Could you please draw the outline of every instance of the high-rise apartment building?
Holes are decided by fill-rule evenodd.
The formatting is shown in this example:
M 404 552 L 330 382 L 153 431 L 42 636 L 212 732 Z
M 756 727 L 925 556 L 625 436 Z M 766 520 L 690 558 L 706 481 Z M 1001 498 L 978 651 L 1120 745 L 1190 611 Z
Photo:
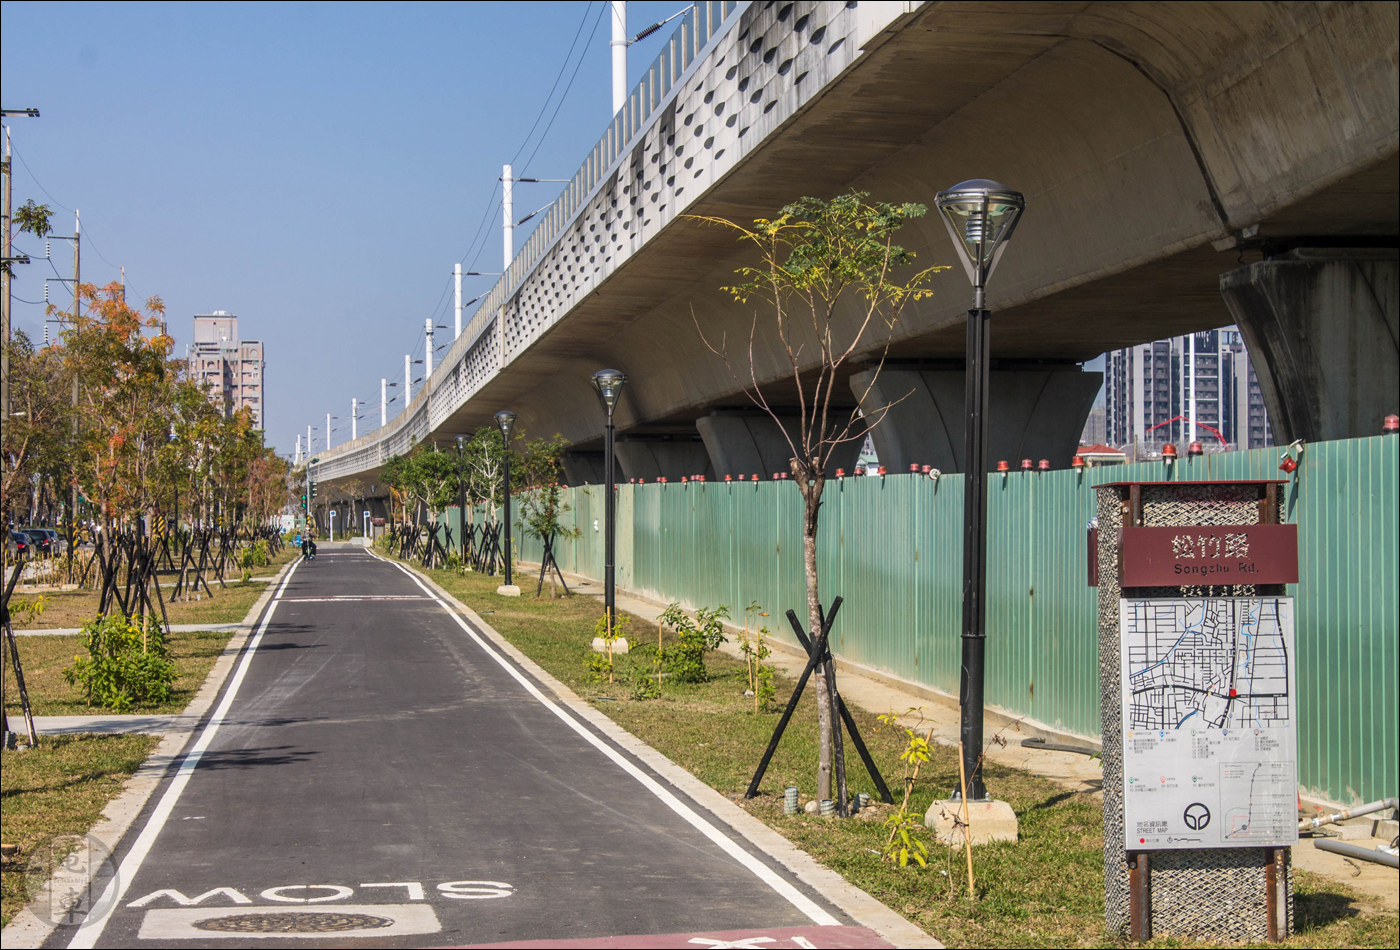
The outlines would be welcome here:
M 1209 445 L 1249 449 L 1273 444 L 1259 384 L 1240 333 L 1233 326 L 1125 348 L 1105 354 L 1104 442 L 1120 446 L 1136 444 L 1149 451 L 1167 443 L 1183 444 L 1191 439 L 1191 422 L 1195 422 L 1195 439 Z
M 263 342 L 254 340 L 240 340 L 238 332 L 238 317 L 222 310 L 211 314 L 194 316 L 194 339 L 189 355 L 191 376 L 206 389 L 211 401 L 228 416 L 245 407 L 252 411 L 255 428 L 264 429 L 264 357 Z

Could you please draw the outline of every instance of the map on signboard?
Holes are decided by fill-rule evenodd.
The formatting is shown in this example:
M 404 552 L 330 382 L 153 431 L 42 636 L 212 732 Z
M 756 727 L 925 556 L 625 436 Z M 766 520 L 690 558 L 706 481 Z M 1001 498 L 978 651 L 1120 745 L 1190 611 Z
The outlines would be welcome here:
M 1289 651 L 1280 614 L 1285 602 L 1279 598 L 1210 598 L 1206 599 L 1137 601 L 1122 630 L 1130 687 L 1131 704 L 1124 714 L 1130 728 L 1146 730 L 1176 729 L 1195 719 L 1208 728 L 1272 726 L 1289 720 Z
M 1281 846 L 1296 842 L 1296 747 L 1293 600 L 1287 597 L 1211 597 L 1120 600 L 1120 656 L 1125 843 L 1129 850 L 1201 847 Z

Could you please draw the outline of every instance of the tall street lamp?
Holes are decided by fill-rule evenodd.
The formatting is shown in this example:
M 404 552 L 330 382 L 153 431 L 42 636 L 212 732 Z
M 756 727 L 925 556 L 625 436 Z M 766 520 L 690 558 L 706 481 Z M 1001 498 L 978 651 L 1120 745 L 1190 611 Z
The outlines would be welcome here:
M 604 461 L 605 507 L 605 558 L 604 581 L 605 615 L 610 635 L 616 618 L 615 577 L 615 497 L 614 450 L 615 446 L 614 413 L 627 378 L 622 372 L 611 369 L 603 369 L 593 375 L 592 382 L 606 413 Z
M 466 529 L 467 520 L 464 469 L 464 459 L 466 436 L 459 433 L 455 438 L 457 453 L 457 469 L 459 492 L 459 527 L 461 555 L 464 566 L 468 555 Z
M 981 801 L 988 798 L 982 774 L 985 668 L 985 627 L 987 470 L 985 452 L 988 424 L 989 343 L 990 313 L 985 307 L 985 286 L 1002 255 L 1025 207 L 1023 195 L 995 181 L 969 180 L 937 194 L 935 201 L 974 289 L 974 304 L 967 317 L 965 388 L 965 487 L 963 551 L 962 662 L 960 692 L 962 756 L 969 800 Z
M 498 587 L 497 593 L 509 596 L 519 596 L 521 590 L 512 583 L 511 514 L 510 452 L 509 445 L 512 429 L 517 415 L 508 410 L 502 410 L 495 415 L 494 419 L 502 434 L 504 455 L 504 584 Z

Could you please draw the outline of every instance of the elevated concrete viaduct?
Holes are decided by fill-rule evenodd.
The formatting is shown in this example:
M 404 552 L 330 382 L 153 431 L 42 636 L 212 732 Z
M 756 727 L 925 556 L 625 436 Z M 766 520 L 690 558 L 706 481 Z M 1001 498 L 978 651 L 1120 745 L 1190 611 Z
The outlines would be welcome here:
M 989 288 L 994 366 L 991 459 L 1045 458 L 1067 465 L 1099 381 L 1078 365 L 1106 350 L 1234 322 L 1242 326 L 1262 380 L 1277 436 L 1314 439 L 1371 434 L 1397 405 L 1396 246 L 1400 206 L 1399 22 L 1395 3 L 862 2 L 703 4 L 690 16 L 421 393 L 389 426 L 323 455 L 323 480 L 373 473 L 389 455 L 473 429 L 507 405 L 530 434 L 563 433 L 578 449 L 569 477 L 591 481 L 603 423 L 588 377 L 605 365 L 630 375 L 618 416 L 623 477 L 772 472 L 777 425 L 745 416 L 746 400 L 725 364 L 703 346 L 699 333 L 746 347 L 754 314 L 720 290 L 746 260 L 732 233 L 689 216 L 714 216 L 748 223 L 799 197 L 861 190 L 880 200 L 922 202 L 931 212 L 900 234 L 922 264 L 957 264 L 933 206 L 936 191 L 971 177 L 995 178 L 1025 192 L 1028 210 Z M 956 266 L 935 278 L 935 296 L 908 311 L 890 342 L 890 358 L 871 401 L 912 394 L 874 435 L 881 458 L 897 472 L 913 461 L 960 471 L 961 366 L 969 285 Z M 754 353 L 757 379 L 775 405 L 797 404 L 785 357 L 760 315 Z M 861 382 L 873 367 L 859 362 L 848 369 Z

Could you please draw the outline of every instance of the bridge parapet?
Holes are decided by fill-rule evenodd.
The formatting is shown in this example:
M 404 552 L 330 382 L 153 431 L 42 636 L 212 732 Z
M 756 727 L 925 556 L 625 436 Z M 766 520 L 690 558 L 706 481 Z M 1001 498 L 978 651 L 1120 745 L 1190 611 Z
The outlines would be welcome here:
M 729 171 L 851 65 L 872 38 L 924 4 L 910 0 L 825 0 L 768 4 L 709 0 L 694 4 L 579 168 L 498 282 L 484 298 L 425 385 L 423 406 L 417 398 L 386 426 L 322 455 L 321 478 L 332 480 L 375 468 L 443 427 L 459 408 Z

